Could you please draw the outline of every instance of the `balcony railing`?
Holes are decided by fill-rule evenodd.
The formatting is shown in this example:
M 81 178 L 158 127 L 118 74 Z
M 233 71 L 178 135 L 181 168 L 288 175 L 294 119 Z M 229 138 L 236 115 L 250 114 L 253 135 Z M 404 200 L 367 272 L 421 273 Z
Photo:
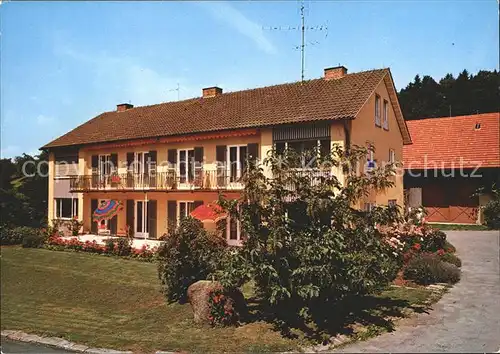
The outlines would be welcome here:
M 199 190 L 240 190 L 244 187 L 242 181 L 230 175 L 226 170 L 212 171 L 198 170 L 191 174 L 181 176 L 174 171 L 166 172 L 160 172 L 152 174 L 140 174 L 132 173 L 105 175 L 76 175 L 70 177 L 70 191 L 75 192 L 100 191 L 166 191 Z M 309 178 L 310 184 L 314 186 L 319 184 L 331 175 L 331 171 L 313 170 L 295 171 L 301 177 L 305 177 Z M 294 186 L 289 185 L 287 188 L 294 190 Z
M 75 192 L 100 191 L 164 191 L 187 190 L 238 190 L 244 187 L 237 179 L 228 175 L 227 171 L 209 171 L 197 170 L 194 173 L 182 176 L 174 171 L 168 172 L 160 172 L 152 174 L 142 174 L 132 173 L 105 175 L 76 175 L 70 177 L 70 191 Z

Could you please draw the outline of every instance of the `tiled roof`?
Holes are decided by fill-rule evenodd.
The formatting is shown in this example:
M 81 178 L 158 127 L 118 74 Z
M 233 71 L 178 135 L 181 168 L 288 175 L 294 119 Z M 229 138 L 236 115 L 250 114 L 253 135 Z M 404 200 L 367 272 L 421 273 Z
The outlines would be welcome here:
M 414 144 L 404 146 L 403 156 L 405 169 L 417 169 L 452 168 L 472 168 L 477 166 L 484 167 L 500 167 L 500 113 L 488 113 L 484 114 L 438 118 L 432 118 L 406 121 Z
M 124 140 L 156 137 L 244 128 L 260 127 L 281 124 L 321 120 L 330 120 L 354 118 L 367 99 L 384 77 L 390 73 L 388 68 L 349 74 L 340 79 L 334 80 L 315 79 L 303 82 L 297 82 L 222 94 L 216 97 L 191 99 L 133 108 L 122 112 L 113 111 L 103 113 L 76 128 L 46 145 L 42 148 L 49 148 Z

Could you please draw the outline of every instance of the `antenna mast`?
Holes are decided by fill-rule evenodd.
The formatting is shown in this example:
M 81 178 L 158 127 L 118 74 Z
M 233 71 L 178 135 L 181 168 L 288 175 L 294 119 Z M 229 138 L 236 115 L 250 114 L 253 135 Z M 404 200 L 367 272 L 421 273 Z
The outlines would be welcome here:
M 301 14 L 301 79 L 302 83 L 304 81 L 305 67 L 305 25 L 304 4 L 304 0 L 301 0 L 301 6 L 300 10 Z
M 287 31 L 295 30 L 293 31 L 299 30 L 301 35 L 301 44 L 294 47 L 296 50 L 300 49 L 301 53 L 301 81 L 303 82 L 305 79 L 305 52 L 306 46 L 319 44 L 319 42 L 310 42 L 306 44 L 306 40 L 305 35 L 307 30 L 316 31 L 325 31 L 326 33 L 325 39 L 328 35 L 328 28 L 327 24 L 318 26 L 307 27 L 305 19 L 306 15 L 306 9 L 305 0 L 300 0 L 300 14 L 301 22 L 300 26 L 279 26 L 263 27 L 264 30 L 289 30 Z

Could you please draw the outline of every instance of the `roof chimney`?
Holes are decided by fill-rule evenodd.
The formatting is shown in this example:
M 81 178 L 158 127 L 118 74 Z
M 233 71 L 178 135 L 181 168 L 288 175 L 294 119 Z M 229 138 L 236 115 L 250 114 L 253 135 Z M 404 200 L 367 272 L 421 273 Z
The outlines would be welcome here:
M 217 96 L 222 95 L 223 91 L 221 90 L 223 89 L 216 86 L 213 87 L 205 88 L 202 89 L 203 98 L 208 98 Z
M 118 104 L 117 106 L 117 110 L 118 112 L 122 112 L 132 108 L 135 107 L 131 104 L 127 103 L 121 103 L 123 104 Z
M 324 70 L 324 79 L 327 80 L 332 80 L 339 79 L 347 75 L 347 68 L 343 66 L 338 66 L 334 67 L 326 68 Z

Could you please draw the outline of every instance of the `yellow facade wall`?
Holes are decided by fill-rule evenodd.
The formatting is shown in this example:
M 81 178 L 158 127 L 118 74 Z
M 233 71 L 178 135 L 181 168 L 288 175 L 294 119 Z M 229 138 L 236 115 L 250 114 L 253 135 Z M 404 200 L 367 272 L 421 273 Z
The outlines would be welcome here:
M 403 140 L 389 96 L 385 82 L 381 81 L 374 92 L 352 122 L 351 131 L 351 144 L 367 147 L 371 143 L 375 149 L 374 157 L 378 164 L 384 163 L 389 161 L 389 150 L 393 149 L 395 153 L 395 162 L 402 161 L 403 144 Z M 394 178 L 395 186 L 387 189 L 378 193 L 373 193 L 361 202 L 360 207 L 365 203 L 374 203 L 378 205 L 387 205 L 389 200 L 397 200 L 398 205 L 403 206 L 404 200 L 403 177 L 402 169 L 399 168 Z M 383 101 L 387 100 L 389 104 L 388 130 L 375 125 L 375 96 L 377 93 L 381 99 L 380 111 L 381 113 L 381 121 L 383 114 Z

